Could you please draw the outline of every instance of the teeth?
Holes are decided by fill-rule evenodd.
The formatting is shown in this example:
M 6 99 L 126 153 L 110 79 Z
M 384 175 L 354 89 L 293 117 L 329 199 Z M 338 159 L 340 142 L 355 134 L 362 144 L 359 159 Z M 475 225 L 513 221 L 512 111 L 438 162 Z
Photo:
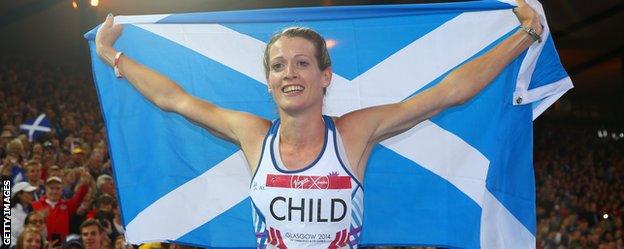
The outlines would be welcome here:
M 304 87 L 299 85 L 292 85 L 285 87 L 281 90 L 285 93 L 290 93 L 298 91 L 303 91 L 304 89 Z

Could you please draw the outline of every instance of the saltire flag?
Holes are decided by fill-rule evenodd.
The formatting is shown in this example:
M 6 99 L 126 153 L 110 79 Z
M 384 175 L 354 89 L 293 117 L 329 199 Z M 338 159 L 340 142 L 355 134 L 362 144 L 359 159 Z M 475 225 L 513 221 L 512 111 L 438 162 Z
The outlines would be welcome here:
M 41 114 L 34 118 L 27 119 L 24 123 L 20 125 L 20 129 L 22 133 L 24 133 L 28 136 L 29 142 L 35 140 L 42 136 L 46 133 L 51 132 L 51 125 L 49 119 L 47 119 L 45 114 Z
M 483 53 L 517 30 L 520 24 L 511 10 L 513 4 L 500 1 L 473 1 L 438 4 L 300 8 L 116 17 L 115 22 L 125 24 L 123 34 L 115 45 L 118 50 L 174 80 L 190 93 L 220 106 L 253 113 L 267 119 L 277 119 L 277 111 L 267 88 L 261 60 L 264 48 L 271 35 L 289 26 L 306 26 L 317 30 L 327 39 L 333 63 L 333 81 L 325 98 L 324 113 L 335 117 L 359 108 L 401 101 L 439 82 L 450 70 Z M 365 204 L 360 245 L 417 245 L 468 248 L 535 248 L 536 218 L 534 175 L 532 165 L 532 121 L 573 86 L 560 62 L 552 38 L 546 25 L 542 43 L 536 43 L 511 64 L 483 91 L 467 103 L 447 110 L 404 133 L 381 143 L 372 154 L 364 181 Z M 209 134 L 206 130 L 176 114 L 163 112 L 137 92 L 126 80 L 115 78 L 113 70 L 97 57 L 94 44 L 95 29 L 85 35 L 90 44 L 94 75 L 107 128 L 124 225 L 130 242 L 165 241 L 208 247 L 255 247 L 249 192 L 250 173 L 240 150 L 234 145 Z M 542 14 L 541 4 L 529 2 Z

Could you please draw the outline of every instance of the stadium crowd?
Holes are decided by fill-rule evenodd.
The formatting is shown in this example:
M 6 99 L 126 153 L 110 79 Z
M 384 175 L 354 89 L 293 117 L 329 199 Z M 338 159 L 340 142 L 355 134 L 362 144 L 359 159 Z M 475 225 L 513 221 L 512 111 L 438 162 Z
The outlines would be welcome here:
M 534 167 L 536 171 L 537 199 L 537 234 L 538 248 L 580 248 L 619 249 L 623 248 L 624 230 L 623 222 L 624 202 L 624 141 L 616 132 L 617 140 L 610 136 L 599 138 L 596 134 L 596 130 L 582 130 L 578 131 L 553 127 L 540 129 L 536 129 L 535 142 Z
M 104 126 L 94 86 L 88 73 L 15 58 L 0 57 L 0 169 L 2 180 L 11 180 L 11 224 L 12 246 L 16 248 L 131 248 L 139 245 L 126 245 L 115 189 Z M 624 175 L 624 139 L 599 138 L 590 129 L 571 130 L 537 126 L 535 137 L 535 168 L 537 191 L 537 249 L 580 248 L 623 249 Z M 35 132 L 32 141 L 27 133 L 19 128 L 28 120 L 35 119 L 44 113 L 51 128 L 50 132 Z M 139 248 L 176 248 L 181 246 L 162 243 L 148 243 Z

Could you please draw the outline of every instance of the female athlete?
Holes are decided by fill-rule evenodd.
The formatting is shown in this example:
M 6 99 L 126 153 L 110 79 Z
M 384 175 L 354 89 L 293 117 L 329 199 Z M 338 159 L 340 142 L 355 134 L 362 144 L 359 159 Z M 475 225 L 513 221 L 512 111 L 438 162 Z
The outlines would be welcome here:
M 239 146 L 243 152 L 253 176 L 250 186 L 258 248 L 330 248 L 357 247 L 361 221 L 353 217 L 362 217 L 362 192 L 361 183 L 372 148 L 380 141 L 401 133 L 447 108 L 466 102 L 492 81 L 502 69 L 538 39 L 542 29 L 537 13 L 523 1 L 519 0 L 514 12 L 523 26 L 491 50 L 449 73 L 439 84 L 402 102 L 356 110 L 339 117 L 322 116 L 324 94 L 332 79 L 331 61 L 323 38 L 313 30 L 305 28 L 288 28 L 275 35 L 267 45 L 264 56 L 264 65 L 268 88 L 277 106 L 279 119 L 272 121 L 248 113 L 225 109 L 188 94 L 173 81 L 125 56 L 112 46 L 122 32 L 122 25 L 114 24 L 112 15 L 108 16 L 96 35 L 96 50 L 99 57 L 112 66 L 149 100 L 165 111 L 175 112 L 201 125 L 214 134 Z

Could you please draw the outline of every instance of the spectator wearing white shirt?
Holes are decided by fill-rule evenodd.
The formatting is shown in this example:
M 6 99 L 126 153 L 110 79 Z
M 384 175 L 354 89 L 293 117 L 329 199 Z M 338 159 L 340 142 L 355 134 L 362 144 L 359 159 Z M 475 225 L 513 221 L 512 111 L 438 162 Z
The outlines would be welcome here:
M 10 214 L 11 222 L 11 238 L 17 238 L 24 229 L 24 225 L 26 217 L 32 209 L 31 205 L 34 199 L 33 192 L 38 189 L 27 182 L 19 182 L 13 186 L 11 196 L 12 200 L 11 215 Z M 13 246 L 17 240 L 15 239 L 12 242 Z

